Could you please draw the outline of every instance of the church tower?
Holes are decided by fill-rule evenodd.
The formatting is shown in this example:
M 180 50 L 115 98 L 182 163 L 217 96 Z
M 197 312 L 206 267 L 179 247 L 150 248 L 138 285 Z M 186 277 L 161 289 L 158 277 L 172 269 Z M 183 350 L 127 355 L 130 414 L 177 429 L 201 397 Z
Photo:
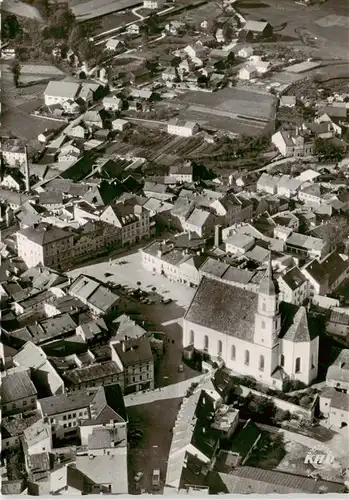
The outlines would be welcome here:
M 256 344 L 271 349 L 278 343 L 278 337 L 281 327 L 281 316 L 279 312 L 279 306 L 278 287 L 273 278 L 273 273 L 272 269 L 271 258 L 269 258 L 265 275 L 260 282 L 258 293 L 258 304 L 257 311 L 255 315 L 254 342 Z

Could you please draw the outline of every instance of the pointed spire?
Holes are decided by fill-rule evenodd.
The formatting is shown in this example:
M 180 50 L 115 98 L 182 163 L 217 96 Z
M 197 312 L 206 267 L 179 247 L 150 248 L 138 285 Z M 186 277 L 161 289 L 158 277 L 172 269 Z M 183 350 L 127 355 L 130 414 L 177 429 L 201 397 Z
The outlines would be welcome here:
M 274 282 L 273 278 L 273 274 L 271 257 L 271 253 L 270 251 L 269 255 L 266 272 L 263 278 L 261 279 L 259 287 L 259 293 L 271 296 L 276 295 L 276 291 Z

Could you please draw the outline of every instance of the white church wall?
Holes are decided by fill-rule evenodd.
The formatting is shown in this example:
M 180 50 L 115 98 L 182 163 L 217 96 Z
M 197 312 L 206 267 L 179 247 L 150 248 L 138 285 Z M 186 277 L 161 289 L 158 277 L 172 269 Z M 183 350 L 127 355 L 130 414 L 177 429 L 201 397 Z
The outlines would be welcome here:
M 299 380 L 308 386 L 318 373 L 316 369 L 318 359 L 318 355 L 316 347 L 316 344 L 312 344 L 308 342 L 293 342 L 282 339 L 281 348 L 281 352 L 284 357 L 284 370 L 291 380 Z M 312 361 L 313 363 L 315 368 L 312 368 Z M 318 346 L 318 337 L 317 341 Z

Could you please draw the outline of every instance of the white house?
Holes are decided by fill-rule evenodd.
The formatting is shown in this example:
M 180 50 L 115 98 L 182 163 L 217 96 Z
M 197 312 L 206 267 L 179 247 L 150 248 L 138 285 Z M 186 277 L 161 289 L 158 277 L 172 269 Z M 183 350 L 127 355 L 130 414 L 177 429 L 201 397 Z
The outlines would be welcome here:
M 326 385 L 334 388 L 338 391 L 343 392 L 347 394 L 349 393 L 349 349 L 343 349 L 328 369 L 326 376 Z
M 294 131 L 289 131 L 281 130 L 272 135 L 272 142 L 274 145 L 284 157 L 299 157 L 311 155 L 313 154 L 314 147 L 314 143 L 313 139 L 305 134 L 299 133 L 301 132 L 297 129 Z
M 122 108 L 122 100 L 114 95 L 109 95 L 105 97 L 104 97 L 102 102 L 105 110 L 108 110 L 116 112 L 121 110 Z
M 159 9 L 163 7 L 165 2 L 163 1 L 165 0 L 144 0 L 143 3 L 143 7 L 146 9 Z
M 199 125 L 194 122 L 185 121 L 181 121 L 175 118 L 168 122 L 167 129 L 167 133 L 173 135 L 184 137 L 190 137 L 196 134 L 199 130 Z
M 264 192 L 270 194 L 276 194 L 277 190 L 277 184 L 279 179 L 278 177 L 274 177 L 268 174 L 264 173 L 263 173 L 257 182 L 257 192 Z
M 349 394 L 344 393 L 336 391 L 333 387 L 328 387 L 324 389 L 320 395 L 320 411 L 324 416 L 327 420 L 327 424 L 331 427 L 340 428 L 338 429 L 344 428 L 348 426 L 349 418 Z
M 280 107 L 294 108 L 296 105 L 296 98 L 295 96 L 287 95 L 282 95 L 280 99 Z
M 225 38 L 224 34 L 223 29 L 219 28 L 216 32 L 215 37 L 218 43 L 223 43 L 225 42 Z
M 235 255 L 242 255 L 252 248 L 254 246 L 255 240 L 253 237 L 246 235 L 240 234 L 236 234 L 229 237 L 225 242 L 225 248 L 226 252 Z
M 66 81 L 50 81 L 47 86 L 44 92 L 45 105 L 61 104 L 69 100 L 75 100 L 79 93 L 81 85 L 79 83 Z
M 285 302 L 290 303 L 301 306 L 308 295 L 308 281 L 304 275 L 297 266 L 295 266 L 287 271 L 282 275 L 278 278 L 279 292 L 280 300 Z
M 121 132 L 125 130 L 130 127 L 130 123 L 126 120 L 122 119 L 116 119 L 112 121 L 112 130 Z
M 203 277 L 183 320 L 183 346 L 191 345 L 198 350 L 206 353 L 214 359 L 222 358 L 228 369 L 245 376 L 252 376 L 263 384 L 280 389 L 286 380 L 298 380 L 308 385 L 317 377 L 319 342 L 318 332 L 313 329 L 312 323 L 308 321 L 307 310 L 303 307 L 295 308 L 292 314 L 292 321 L 285 323 L 279 309 L 279 300 L 272 274 L 271 262 L 269 261 L 266 274 L 260 282 L 257 294 L 221 281 L 214 277 Z
M 114 51 L 123 46 L 123 42 L 121 40 L 113 38 L 111 38 L 107 40 L 106 46 L 106 50 L 110 51 Z
M 256 77 L 257 75 L 257 69 L 254 67 L 256 66 L 248 65 L 239 70 L 238 74 L 238 78 L 242 80 L 250 80 Z
M 348 260 L 344 260 L 338 252 L 335 251 L 318 260 L 314 260 L 302 268 L 302 272 L 309 282 L 309 293 L 310 297 L 317 295 L 325 295 L 335 290 L 349 275 L 349 264 Z
M 185 23 L 178 21 L 171 21 L 165 25 L 165 31 L 169 32 L 170 34 L 175 36 L 178 35 L 182 28 L 183 29 L 185 27 Z
M 246 59 L 252 56 L 253 54 L 253 49 L 251 46 L 247 46 L 240 49 L 237 54 L 240 57 Z
M 285 198 L 290 198 L 296 195 L 302 184 L 300 180 L 293 178 L 288 175 L 282 175 L 280 179 L 277 182 L 277 194 L 280 196 L 287 197 Z
M 128 34 L 132 34 L 137 35 L 140 33 L 140 29 L 138 24 L 132 24 L 128 26 L 127 26 L 126 30 Z

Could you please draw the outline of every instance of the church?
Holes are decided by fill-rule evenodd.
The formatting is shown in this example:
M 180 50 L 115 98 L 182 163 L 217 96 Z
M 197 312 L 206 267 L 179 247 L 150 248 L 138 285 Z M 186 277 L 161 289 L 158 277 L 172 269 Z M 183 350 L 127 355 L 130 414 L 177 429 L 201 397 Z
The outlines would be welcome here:
M 213 277 L 203 277 L 192 301 L 188 308 L 183 321 L 183 346 L 193 346 L 197 351 L 205 352 L 213 358 L 219 357 L 223 360 L 226 367 L 236 374 L 253 377 L 258 381 L 275 389 L 282 390 L 286 381 L 298 380 L 308 385 L 317 378 L 319 344 L 318 325 L 315 319 L 308 315 L 305 307 L 286 303 L 279 303 L 279 297 L 277 283 L 273 278 L 272 264 L 269 259 L 266 272 L 259 285 L 259 289 L 257 293 L 238 288 Z

